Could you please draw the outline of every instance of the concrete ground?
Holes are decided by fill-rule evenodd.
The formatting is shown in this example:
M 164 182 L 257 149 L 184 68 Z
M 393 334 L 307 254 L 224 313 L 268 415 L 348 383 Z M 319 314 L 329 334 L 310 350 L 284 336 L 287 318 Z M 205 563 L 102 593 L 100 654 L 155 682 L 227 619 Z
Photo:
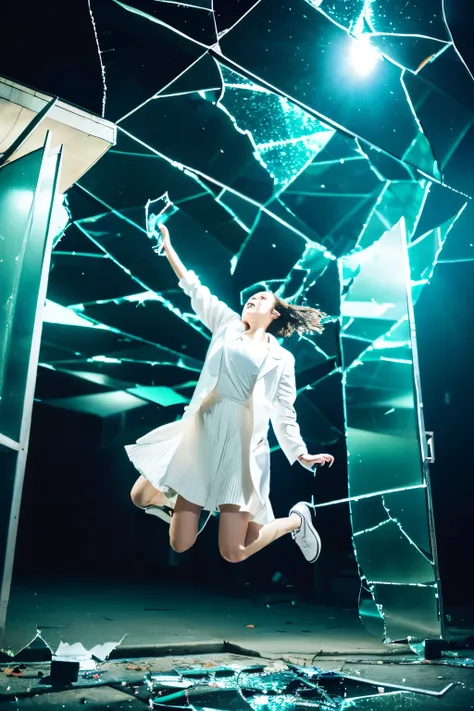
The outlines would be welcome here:
M 227 641 L 270 657 L 294 654 L 310 659 L 317 654 L 360 654 L 385 655 L 400 651 L 400 645 L 387 646 L 369 635 L 361 623 L 356 610 L 336 607 L 319 606 L 283 597 L 283 602 L 266 602 L 265 596 L 257 600 L 218 595 L 198 588 L 135 581 L 83 582 L 63 580 L 32 582 L 12 587 L 5 637 L 6 645 L 15 653 L 29 643 L 39 628 L 44 639 L 54 651 L 61 641 L 71 643 L 80 642 L 88 649 L 98 644 L 111 641 L 118 642 L 126 635 L 123 645 L 130 648 L 146 645 Z
M 54 653 L 61 641 L 71 644 L 79 642 L 87 649 L 109 642 L 122 643 L 113 651 L 111 660 L 98 663 L 91 673 L 80 670 L 78 682 L 53 686 L 50 677 L 50 661 L 22 664 L 5 658 L 0 667 L 0 711 L 87 709 L 120 711 L 151 708 L 150 702 L 157 692 L 150 687 L 150 674 L 200 668 L 210 675 L 218 667 L 269 667 L 278 674 L 286 663 L 342 673 L 352 679 L 331 679 L 319 682 L 335 686 L 339 698 L 351 698 L 351 707 L 363 711 L 392 709 L 412 711 L 452 710 L 467 711 L 474 708 L 474 660 L 449 659 L 450 666 L 425 662 L 404 645 L 384 645 L 367 633 L 354 609 L 316 605 L 291 599 L 291 593 L 283 591 L 275 596 L 243 597 L 224 596 L 184 584 L 139 581 L 129 578 L 125 582 L 116 580 L 98 581 L 45 580 L 15 585 L 12 591 L 5 639 L 12 653 L 17 652 L 30 642 L 38 629 Z M 252 711 L 252 700 L 241 687 L 220 691 L 214 680 L 208 678 L 200 681 L 193 691 L 197 696 L 169 701 L 153 707 L 167 709 L 185 706 L 190 710 L 208 708 L 224 711 Z M 269 697 L 268 711 L 277 707 L 283 711 L 296 705 L 278 704 L 279 697 Z M 314 701 L 297 698 L 297 708 L 315 708 Z M 241 650 L 223 645 L 223 640 L 238 646 Z M 369 693 L 363 679 L 373 682 Z M 346 708 L 338 702 L 332 709 Z

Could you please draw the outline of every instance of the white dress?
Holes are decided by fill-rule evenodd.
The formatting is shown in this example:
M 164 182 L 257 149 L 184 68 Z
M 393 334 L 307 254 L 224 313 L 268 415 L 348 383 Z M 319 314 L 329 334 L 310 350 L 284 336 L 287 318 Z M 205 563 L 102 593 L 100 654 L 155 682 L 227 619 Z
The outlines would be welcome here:
M 260 370 L 268 354 L 268 344 L 252 340 L 244 334 L 224 347 L 217 384 L 202 404 L 195 416 L 187 420 L 181 441 L 164 472 L 155 479 L 151 471 L 143 471 L 136 460 L 134 463 L 156 489 L 163 491 L 172 499 L 179 493 L 185 499 L 210 511 L 218 510 L 220 504 L 233 504 L 239 506 L 241 511 L 249 512 L 251 521 L 263 524 L 275 519 L 269 499 L 261 501 L 253 485 L 250 470 L 250 445 L 253 427 L 251 406 L 249 400 Z

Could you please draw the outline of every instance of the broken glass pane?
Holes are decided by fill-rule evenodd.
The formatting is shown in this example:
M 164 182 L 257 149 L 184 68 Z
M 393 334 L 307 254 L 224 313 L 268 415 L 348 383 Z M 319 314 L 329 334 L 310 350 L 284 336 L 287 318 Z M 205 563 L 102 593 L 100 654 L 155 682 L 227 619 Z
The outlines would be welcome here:
M 403 531 L 416 548 L 426 556 L 431 557 L 431 542 L 429 534 L 429 528 L 426 505 L 426 492 L 422 489 L 408 491 L 402 491 L 386 494 L 383 498 L 383 505 L 387 515 L 395 519 Z
M 440 589 L 438 583 L 424 584 L 401 585 L 392 583 L 384 584 L 380 582 L 373 585 L 372 590 L 375 599 L 380 607 L 385 623 L 385 638 L 387 642 L 406 640 L 407 636 L 420 639 L 439 638 L 442 624 L 440 608 Z
M 409 162 L 433 177 L 439 177 L 439 171 L 432 151 L 403 88 L 400 69 L 376 56 L 368 78 L 358 70 L 366 68 L 367 40 L 352 37 L 318 11 L 302 4 L 292 5 L 261 0 L 241 21 L 235 28 L 220 39 L 220 48 L 223 56 L 243 67 L 276 89 L 332 124 L 337 125 L 400 158 L 408 158 Z M 289 35 L 296 50 L 288 54 L 280 52 Z M 245 51 L 246 43 L 253 45 L 252 54 Z
M 56 187 L 55 183 L 57 164 L 57 158 L 49 155 L 42 148 L 3 166 L 0 171 L 0 300 L 2 311 L 0 322 L 0 432 L 16 442 L 20 442 L 20 436 L 32 345 L 43 267 L 43 259 Z
M 247 135 L 252 143 L 262 165 L 268 172 L 279 190 L 286 188 L 307 166 L 326 145 L 334 134 L 334 130 L 298 107 L 285 98 L 277 95 L 220 64 L 219 68 L 223 78 L 223 90 L 218 106 L 228 113 L 240 132 Z
M 403 612 L 404 591 L 411 586 L 430 586 L 430 596 L 435 600 L 436 569 L 431 546 L 421 442 L 424 432 L 420 430 L 422 419 L 418 412 L 419 404 L 413 378 L 413 337 L 410 330 L 411 314 L 411 286 L 406 239 L 403 222 L 387 232 L 381 240 L 370 247 L 343 260 L 341 279 L 346 286 L 342 304 L 343 317 L 353 330 L 353 336 L 342 336 L 342 346 L 345 369 L 345 385 L 350 497 L 362 497 L 351 504 L 353 523 L 353 538 L 358 564 L 368 584 L 378 611 L 384 620 L 386 638 L 395 639 L 402 629 L 407 635 L 411 622 Z M 439 611 L 437 605 L 431 605 L 429 612 L 423 611 L 423 619 L 431 631 L 440 629 Z M 386 586 L 396 586 L 401 595 L 390 598 L 391 605 L 382 604 L 378 589 L 385 591 Z M 367 328 L 363 322 L 368 318 L 372 324 L 379 320 L 380 335 L 371 341 L 367 340 Z M 350 350 L 345 358 L 346 344 L 356 339 L 361 343 L 360 353 Z M 419 258 L 431 269 L 433 250 Z
M 19 281 L 25 253 L 25 241 L 28 235 L 27 225 L 38 179 L 42 158 L 41 151 L 30 155 L 26 160 L 29 170 L 25 172 L 24 162 L 16 161 L 2 168 L 0 172 L 0 200 L 1 230 L 0 237 L 1 241 L 0 264 L 1 269 L 0 288 L 0 300 L 3 310 L 3 316 L 0 322 L 1 327 L 0 336 L 0 398 L 7 394 L 3 392 L 8 360 L 8 354 L 11 349 L 11 341 L 16 302 L 15 292 Z M 20 188 L 14 188 L 15 184 L 20 184 Z
M 384 521 L 377 525 L 354 534 L 354 541 L 357 551 L 358 561 L 362 564 L 364 573 L 369 582 L 377 582 L 409 585 L 414 584 L 429 584 L 434 582 L 433 561 L 427 559 L 406 534 L 399 522 L 387 516 Z M 386 555 L 389 550 L 391 555 Z
M 354 536 L 365 530 L 374 529 L 387 520 L 387 511 L 383 502 L 382 497 L 378 496 L 367 498 L 363 498 L 352 502 L 351 507 L 352 527 Z

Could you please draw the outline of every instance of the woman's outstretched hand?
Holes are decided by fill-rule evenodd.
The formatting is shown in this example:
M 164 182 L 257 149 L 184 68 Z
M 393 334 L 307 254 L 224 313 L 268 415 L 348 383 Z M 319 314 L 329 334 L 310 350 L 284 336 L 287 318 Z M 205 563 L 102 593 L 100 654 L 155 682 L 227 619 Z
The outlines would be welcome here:
M 313 470 L 315 466 L 323 466 L 327 464 L 330 468 L 334 462 L 334 457 L 329 454 L 318 454 L 314 455 L 308 454 L 303 454 L 298 457 L 298 461 L 306 468 L 310 470 Z

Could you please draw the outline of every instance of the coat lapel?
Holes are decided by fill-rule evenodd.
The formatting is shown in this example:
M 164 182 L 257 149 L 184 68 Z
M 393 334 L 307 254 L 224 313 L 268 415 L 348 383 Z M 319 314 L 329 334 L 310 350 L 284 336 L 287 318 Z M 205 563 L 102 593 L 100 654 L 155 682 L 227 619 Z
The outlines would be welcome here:
M 257 379 L 260 379 L 264 377 L 275 368 L 279 365 L 282 355 L 282 350 L 276 338 L 270 334 L 267 334 L 270 340 L 269 349 L 266 357 L 259 372 Z

